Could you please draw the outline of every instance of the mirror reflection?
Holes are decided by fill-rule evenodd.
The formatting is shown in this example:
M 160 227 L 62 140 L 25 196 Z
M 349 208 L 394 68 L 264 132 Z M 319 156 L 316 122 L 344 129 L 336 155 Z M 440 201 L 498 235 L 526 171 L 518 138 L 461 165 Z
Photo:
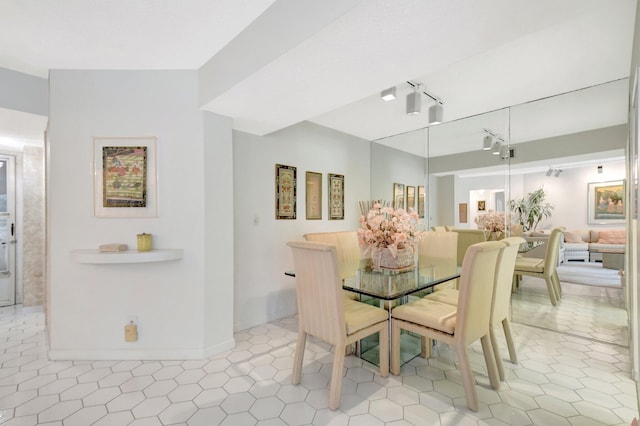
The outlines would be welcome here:
M 625 298 L 620 273 L 623 268 L 625 235 L 624 211 L 625 147 L 627 131 L 627 105 L 628 79 L 621 80 L 441 124 L 375 141 L 372 145 L 371 170 L 372 198 L 389 199 L 396 183 L 411 186 L 424 185 L 426 192 L 424 222 L 425 228 L 438 227 L 477 229 L 487 222 L 491 213 L 501 217 L 505 225 L 502 233 L 492 234 L 487 226 L 486 238 L 499 238 L 509 235 L 522 235 L 528 240 L 541 242 L 538 247 L 519 256 L 543 269 L 547 252 L 551 250 L 550 236 L 553 229 L 561 228 L 555 263 L 546 265 L 548 274 L 556 273 L 561 283 L 556 307 L 552 303 L 550 290 L 543 276 L 524 276 L 514 284 L 512 299 L 512 321 L 556 330 L 627 346 Z M 523 212 L 517 209 L 531 202 L 531 196 L 546 208 L 545 213 L 531 221 L 519 218 Z M 572 311 L 577 305 L 588 309 L 589 315 L 583 315 Z M 494 154 L 495 141 L 506 147 Z M 491 149 L 485 149 L 487 136 L 492 137 Z M 584 117 L 590 118 L 586 128 Z

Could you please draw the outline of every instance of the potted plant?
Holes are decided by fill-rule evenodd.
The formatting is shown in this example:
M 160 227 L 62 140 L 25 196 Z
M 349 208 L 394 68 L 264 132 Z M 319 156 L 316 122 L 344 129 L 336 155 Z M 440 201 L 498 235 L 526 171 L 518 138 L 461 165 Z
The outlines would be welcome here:
M 514 215 L 514 221 L 522 226 L 523 231 L 535 230 L 541 221 L 551 216 L 554 206 L 545 200 L 546 195 L 542 187 L 529 193 L 523 198 L 509 201 L 509 206 Z

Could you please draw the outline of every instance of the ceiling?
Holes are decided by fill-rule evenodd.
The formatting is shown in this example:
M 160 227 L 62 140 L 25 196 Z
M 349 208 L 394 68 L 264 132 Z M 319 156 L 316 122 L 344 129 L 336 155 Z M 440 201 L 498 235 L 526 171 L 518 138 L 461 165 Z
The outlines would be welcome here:
M 0 66 L 46 78 L 49 69 L 198 69 L 203 82 L 202 109 L 234 118 L 234 128 L 262 136 L 306 120 L 369 140 L 393 143 L 391 136 L 427 126 L 427 109 L 433 102 L 425 96 L 422 114 L 410 116 L 405 113 L 405 95 L 412 90 L 406 81 L 420 82 L 424 91 L 443 100 L 445 122 L 471 125 L 430 154 L 439 155 L 476 150 L 483 123 L 467 118 L 509 107 L 511 143 L 626 123 L 628 90 L 636 0 L 480 0 L 325 0 L 321 1 L 277 0 L 104 0 L 100 1 L 72 0 L 3 0 L 0 4 Z M 380 90 L 397 86 L 397 100 L 381 102 Z M 0 130 L 16 119 L 3 119 L 0 109 Z M 506 126 L 497 124 L 499 134 Z

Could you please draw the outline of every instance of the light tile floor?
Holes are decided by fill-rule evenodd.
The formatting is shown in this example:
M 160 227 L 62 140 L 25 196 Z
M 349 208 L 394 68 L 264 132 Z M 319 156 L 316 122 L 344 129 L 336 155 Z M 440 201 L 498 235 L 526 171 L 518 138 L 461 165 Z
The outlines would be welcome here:
M 380 378 L 374 367 L 352 356 L 346 360 L 340 411 L 328 410 L 328 386 L 332 357 L 329 346 L 311 339 L 306 350 L 304 373 L 301 385 L 292 387 L 290 379 L 296 332 L 296 317 L 290 317 L 235 334 L 237 345 L 233 350 L 205 360 L 175 361 L 107 361 L 79 362 L 47 360 L 43 313 L 16 307 L 0 308 L 0 422 L 3 426 L 30 425 L 71 426 L 234 425 L 346 425 L 350 426 L 403 425 L 627 425 L 638 412 L 636 385 L 629 377 L 628 350 L 622 346 L 520 324 L 513 324 L 519 360 L 518 366 L 506 361 L 507 379 L 498 393 L 490 389 L 479 344 L 473 344 L 471 352 L 472 365 L 477 377 L 480 408 L 476 413 L 467 410 L 454 351 L 437 344 L 433 359 L 417 358 L 405 365 L 399 377 Z M 507 351 L 502 344 L 502 357 Z

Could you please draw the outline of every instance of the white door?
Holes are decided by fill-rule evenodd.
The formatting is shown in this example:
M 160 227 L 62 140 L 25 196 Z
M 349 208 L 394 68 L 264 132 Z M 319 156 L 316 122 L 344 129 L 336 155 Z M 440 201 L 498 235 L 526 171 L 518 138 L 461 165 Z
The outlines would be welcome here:
M 16 237 L 15 232 L 16 228 L 15 221 L 15 158 L 12 156 L 0 155 L 0 306 L 15 305 L 15 261 Z

